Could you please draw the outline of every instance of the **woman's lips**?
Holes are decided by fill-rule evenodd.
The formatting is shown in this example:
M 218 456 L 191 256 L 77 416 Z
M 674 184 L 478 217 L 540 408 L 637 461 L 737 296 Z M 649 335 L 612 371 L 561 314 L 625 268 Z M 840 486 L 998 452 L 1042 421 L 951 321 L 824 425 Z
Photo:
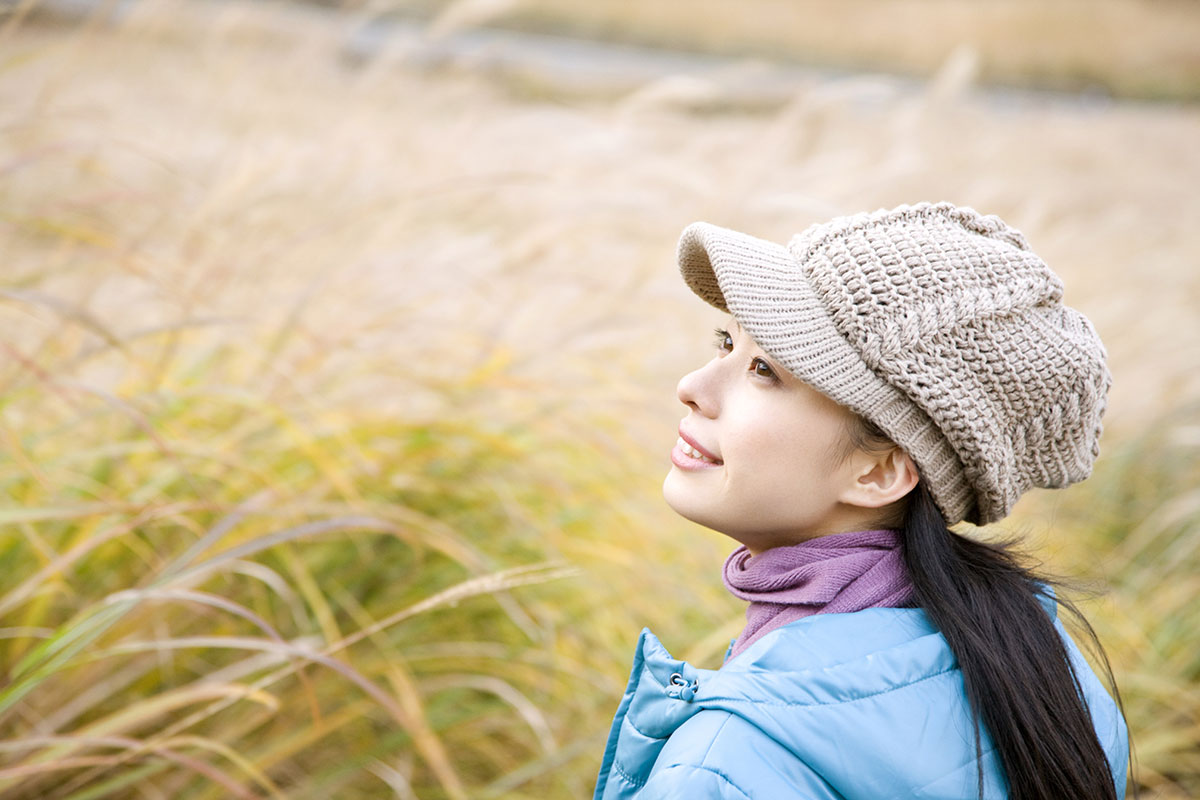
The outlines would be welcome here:
M 672 463 L 679 468 L 687 470 L 700 470 L 720 467 L 723 464 L 713 462 L 702 458 L 698 458 L 688 453 L 684 448 L 685 444 L 682 439 L 678 439 L 670 455 Z
M 678 431 L 680 439 L 700 454 L 699 455 L 709 459 L 714 462 L 721 463 L 721 459 L 698 443 L 695 439 L 683 431 L 682 426 Z
M 698 470 L 719 467 L 724 463 L 711 455 L 710 451 L 698 446 L 692 438 L 686 435 L 680 430 L 680 436 L 671 452 L 671 460 L 674 465 L 687 470 Z

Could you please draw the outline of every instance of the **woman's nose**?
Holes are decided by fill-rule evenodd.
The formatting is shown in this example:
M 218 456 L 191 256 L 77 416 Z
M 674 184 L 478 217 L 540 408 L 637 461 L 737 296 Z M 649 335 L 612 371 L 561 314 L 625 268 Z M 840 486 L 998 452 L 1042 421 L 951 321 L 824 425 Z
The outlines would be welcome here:
M 714 392 L 712 371 L 705 366 L 688 373 L 681 378 L 677 385 L 677 395 L 681 402 L 697 412 L 710 417 L 715 415 L 717 405 Z

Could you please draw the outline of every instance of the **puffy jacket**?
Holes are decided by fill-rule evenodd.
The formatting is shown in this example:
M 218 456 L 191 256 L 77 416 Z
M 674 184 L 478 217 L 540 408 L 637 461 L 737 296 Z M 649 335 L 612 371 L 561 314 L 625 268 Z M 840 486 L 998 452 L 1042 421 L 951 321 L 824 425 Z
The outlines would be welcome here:
M 710 798 L 728 800 L 881 800 L 885 798 L 975 798 L 978 782 L 974 729 L 957 663 L 945 640 L 920 609 L 879 608 L 844 614 L 815 615 L 773 630 L 718 670 L 699 669 L 673 658 L 648 628 L 640 635 L 628 686 L 614 718 L 594 796 L 596 800 L 703 800 Z M 1119 797 L 1124 797 L 1128 751 L 1125 720 L 1056 617 L 1054 600 L 1044 600 L 1079 675 L 1100 743 L 1107 754 Z M 1007 796 L 1002 770 L 985 730 L 981 738 L 985 799 L 998 800 Z

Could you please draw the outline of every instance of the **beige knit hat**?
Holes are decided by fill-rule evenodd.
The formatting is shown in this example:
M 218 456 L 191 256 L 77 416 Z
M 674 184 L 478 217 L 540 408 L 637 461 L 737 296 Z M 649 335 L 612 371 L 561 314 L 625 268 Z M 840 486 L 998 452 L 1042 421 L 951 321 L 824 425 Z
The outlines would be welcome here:
M 785 247 L 700 221 L 685 228 L 678 246 L 678 265 L 689 287 L 707 302 L 733 315 L 759 346 L 792 373 L 832 399 L 875 423 L 912 457 L 948 525 L 964 519 L 979 526 L 1003 518 L 1029 487 L 1063 487 L 1087 478 L 1097 457 L 1110 376 L 1103 344 L 1087 317 L 1062 303 L 1063 283 L 1031 249 L 1022 234 L 995 216 L 940 201 L 842 217 L 808 227 Z

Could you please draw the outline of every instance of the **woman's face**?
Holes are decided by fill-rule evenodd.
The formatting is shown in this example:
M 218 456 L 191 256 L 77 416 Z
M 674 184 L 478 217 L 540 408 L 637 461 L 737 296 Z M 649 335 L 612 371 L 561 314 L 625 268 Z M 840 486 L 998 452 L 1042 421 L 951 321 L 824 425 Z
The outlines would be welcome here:
M 680 379 L 676 392 L 689 411 L 680 423 L 680 437 L 671 453 L 672 466 L 663 484 L 664 498 L 675 511 L 686 518 L 739 540 L 754 552 L 856 527 L 864 509 L 847 503 L 864 462 L 851 457 L 838 462 L 852 413 L 780 367 L 730 318 L 729 331 L 717 331 L 717 353 L 711 361 Z M 695 457 L 688 442 L 715 460 Z

